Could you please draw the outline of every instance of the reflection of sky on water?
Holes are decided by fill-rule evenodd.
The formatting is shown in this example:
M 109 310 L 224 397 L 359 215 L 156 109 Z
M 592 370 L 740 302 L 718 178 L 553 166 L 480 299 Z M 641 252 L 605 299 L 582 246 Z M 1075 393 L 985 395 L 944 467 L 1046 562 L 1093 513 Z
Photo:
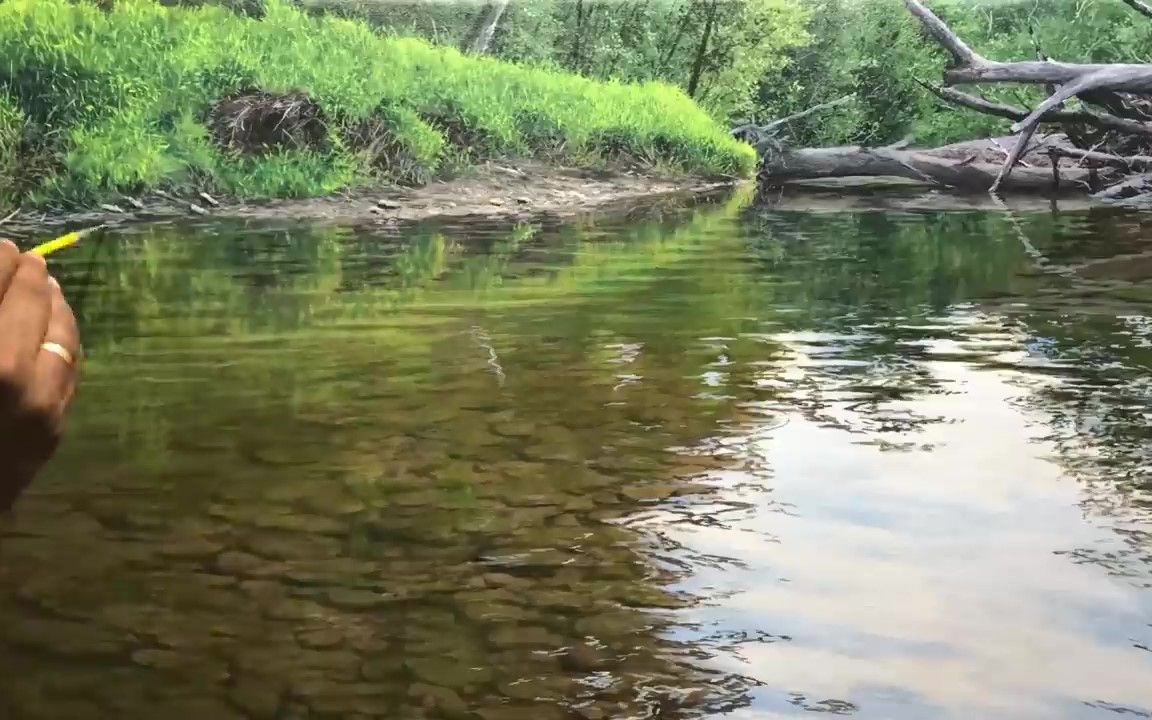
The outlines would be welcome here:
M 940 391 L 906 394 L 902 400 L 882 401 L 866 411 L 883 414 L 898 409 L 926 421 L 888 433 L 858 419 L 847 394 L 827 393 L 820 418 L 794 413 L 764 419 L 771 433 L 749 426 L 751 445 L 729 444 L 758 459 L 750 471 L 713 474 L 721 498 L 752 504 L 751 509 L 727 518 L 726 526 L 676 526 L 669 532 L 697 552 L 733 558 L 745 567 L 702 568 L 686 585 L 713 598 L 688 613 L 698 635 L 720 650 L 714 660 L 725 670 L 758 680 L 750 706 L 730 716 L 752 720 L 830 711 L 865 718 L 1089 718 L 1152 710 L 1152 654 L 1135 646 L 1152 642 L 1152 593 L 1095 565 L 1069 562 L 1069 550 L 1120 553 L 1125 544 L 1112 529 L 1123 517 L 1086 520 L 1081 507 L 1083 488 L 1056 461 L 1054 446 L 1044 440 L 1045 418 L 1029 400 L 1036 387 L 1060 382 L 1053 374 L 1034 375 L 1030 340 L 964 313 L 948 318 L 940 327 L 970 325 L 962 339 L 917 342 L 916 371 Z M 804 377 L 818 393 L 842 378 L 823 376 L 811 359 L 817 353 L 837 377 L 851 364 L 835 357 L 851 339 L 794 334 L 776 337 L 793 355 L 763 364 L 762 380 L 797 388 Z M 912 442 L 892 452 L 874 441 Z M 1138 577 L 1149 571 L 1134 558 Z

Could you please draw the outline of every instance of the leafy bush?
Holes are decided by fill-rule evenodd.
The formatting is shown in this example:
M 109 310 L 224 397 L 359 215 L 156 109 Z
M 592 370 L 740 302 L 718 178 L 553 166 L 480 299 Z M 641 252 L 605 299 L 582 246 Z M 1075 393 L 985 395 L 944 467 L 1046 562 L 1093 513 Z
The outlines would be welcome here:
M 0 152 L 5 152 L 3 129 L 18 112 L 42 135 L 55 141 L 36 145 L 52 162 L 21 158 L 22 164 L 47 169 L 36 178 L 33 199 L 60 197 L 81 201 L 111 192 L 132 192 L 152 187 L 194 185 L 243 197 L 315 195 L 354 185 L 377 173 L 397 181 L 422 182 L 443 168 L 454 143 L 474 143 L 472 156 L 517 156 L 557 150 L 556 135 L 567 160 L 602 164 L 610 158 L 597 145 L 607 131 L 619 140 L 617 156 L 689 173 L 748 175 L 755 165 L 751 149 L 727 137 L 727 132 L 677 88 L 656 82 L 642 85 L 595 81 L 561 72 L 470 56 L 414 38 L 382 37 L 361 22 L 332 16 L 310 16 L 283 0 L 268 0 L 259 20 L 217 5 L 168 7 L 149 0 L 117 0 L 109 10 L 74 0 L 7 0 L 0 4 L 0 84 L 11 101 L 0 105 Z M 258 154 L 220 144 L 215 132 L 222 112 L 285 113 L 284 117 L 324 118 L 321 130 L 298 134 L 311 140 L 306 148 L 286 145 Z M 254 107 L 266 96 L 269 106 Z M 316 111 L 298 112 L 314 103 Z

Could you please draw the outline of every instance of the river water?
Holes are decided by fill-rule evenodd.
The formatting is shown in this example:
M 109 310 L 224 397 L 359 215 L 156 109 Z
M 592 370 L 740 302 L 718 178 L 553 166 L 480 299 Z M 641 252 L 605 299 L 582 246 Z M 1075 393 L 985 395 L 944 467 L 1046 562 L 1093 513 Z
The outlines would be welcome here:
M 418 718 L 531 720 L 723 717 L 745 720 L 839 714 L 863 720 L 1152 717 L 1152 260 L 1142 215 L 1114 212 L 810 211 L 800 203 L 756 210 L 735 196 L 684 209 L 666 207 L 596 221 L 357 228 L 205 224 L 127 229 L 61 255 L 58 270 L 82 320 L 89 359 L 66 446 L 0 533 L 0 717 L 8 719 Z

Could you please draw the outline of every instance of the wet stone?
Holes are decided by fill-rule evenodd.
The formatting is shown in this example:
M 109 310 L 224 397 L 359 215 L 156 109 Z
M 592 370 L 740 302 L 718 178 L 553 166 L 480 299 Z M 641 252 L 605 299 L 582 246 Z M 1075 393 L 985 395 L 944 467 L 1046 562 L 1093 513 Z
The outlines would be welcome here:
M 552 704 L 535 703 L 523 705 L 506 704 L 486 706 L 475 711 L 474 716 L 480 720 L 571 720 L 571 716 L 567 710 Z
M 262 558 L 251 554 L 239 551 L 225 551 L 216 558 L 213 564 L 215 569 L 222 574 L 240 577 L 269 577 L 277 575 L 282 571 L 281 567 Z
M 520 606 L 499 602 L 486 602 L 482 600 L 473 600 L 461 603 L 460 610 L 464 616 L 473 621 L 482 623 L 497 622 L 505 623 L 509 622 L 522 621 L 529 616 Z
M 297 667 L 320 671 L 324 677 L 337 677 L 353 679 L 359 676 L 362 662 L 360 656 L 352 652 L 343 650 L 315 650 L 304 652 L 293 659 L 293 665 Z
M 655 502 L 675 496 L 680 492 L 681 488 L 674 484 L 652 482 L 654 483 L 636 483 L 622 487 L 619 492 L 622 497 L 637 502 Z
M 643 615 L 635 612 L 614 611 L 602 613 L 582 618 L 575 623 L 575 630 L 581 636 L 589 636 L 605 640 L 616 639 L 635 634 L 643 630 L 645 626 Z
M 378 684 L 358 683 L 329 683 L 307 694 L 305 701 L 310 708 L 317 713 L 349 717 L 359 713 L 371 717 L 385 716 L 390 712 L 393 700 L 389 693 L 389 689 Z
M 88 623 L 32 618 L 26 618 L 16 623 L 6 624 L 0 642 L 36 650 L 63 657 L 88 658 L 99 658 L 119 655 L 124 649 L 126 638 Z
M 445 720 L 466 720 L 472 717 L 467 704 L 456 691 L 449 688 L 433 686 L 420 683 L 414 683 L 409 687 L 408 696 L 419 701 L 424 710 L 436 717 Z
M 493 423 L 491 429 L 497 435 L 510 438 L 525 438 L 533 436 L 536 430 L 535 424 L 526 421 L 508 420 Z
M 295 583 L 305 585 L 328 585 L 354 582 L 373 571 L 375 567 L 372 563 L 346 558 L 332 557 L 325 559 L 299 560 L 288 562 L 282 574 L 285 578 Z
M 611 659 L 603 650 L 581 643 L 568 648 L 559 657 L 561 667 L 569 672 L 587 673 L 601 671 L 611 666 Z
M 499 647 L 520 647 L 525 646 L 543 649 L 557 647 L 564 643 L 562 639 L 543 628 L 535 626 L 524 626 L 517 623 L 499 627 L 490 634 L 489 638 L 492 643 Z
M 302 508 L 317 515 L 327 517 L 337 517 L 358 514 L 367 509 L 366 504 L 356 497 L 338 492 L 333 492 L 329 494 L 312 495 L 302 498 L 299 504 Z
M 396 679 L 404 668 L 403 658 L 397 654 L 382 654 L 365 660 L 362 664 L 360 670 L 360 675 L 363 679 L 374 682 L 389 681 Z
M 483 584 L 487 587 L 492 588 L 505 587 L 514 590 L 519 590 L 531 586 L 530 580 L 512 575 L 501 573 L 485 573 L 482 577 Z
M 253 535 L 244 541 L 245 549 L 256 555 L 273 560 L 287 560 L 321 558 L 329 558 L 339 554 L 339 544 L 337 540 L 322 536 L 311 536 L 299 533 L 272 532 Z
M 315 618 L 322 618 L 327 616 L 328 612 L 323 606 L 311 601 L 287 598 L 273 603 L 265 609 L 264 614 L 270 619 L 288 621 L 300 621 Z
M 556 610 L 578 610 L 587 607 L 591 601 L 587 594 L 577 592 L 573 590 L 545 589 L 547 590 L 533 590 L 532 601 L 537 608 L 548 608 Z
M 428 684 L 456 689 L 465 688 L 489 681 L 492 676 L 491 671 L 483 666 L 474 666 L 444 657 L 418 657 L 405 659 L 404 667 L 416 678 Z
M 225 547 L 222 543 L 202 537 L 189 537 L 170 540 L 161 544 L 157 549 L 157 554 L 164 558 L 182 560 L 205 560 L 220 552 Z
M 276 717 L 282 703 L 283 691 L 282 686 L 267 680 L 251 677 L 242 677 L 228 692 L 229 701 L 253 720 L 271 720 Z
M 262 607 L 284 599 L 286 592 L 283 586 L 277 581 L 252 579 L 241 581 L 238 586 L 242 592 Z
M 325 599 L 328 604 L 340 609 L 355 610 L 368 610 L 386 605 L 392 600 L 391 596 L 374 591 L 350 588 L 335 588 L 325 593 Z
M 164 670 L 178 669 L 187 665 L 186 657 L 176 651 L 156 649 L 143 649 L 132 652 L 131 657 L 132 661 L 141 666 Z
M 213 720 L 244 720 L 244 716 L 240 714 L 221 699 L 203 696 L 201 697 L 185 697 L 162 700 L 149 708 L 149 717 L 164 718 L 168 720 L 199 720 L 209 718 Z
M 299 631 L 296 635 L 297 640 L 302 647 L 312 649 L 323 649 L 336 647 L 344 641 L 344 633 L 337 627 L 319 627 Z
M 505 697 L 515 700 L 557 700 L 563 698 L 570 692 L 572 684 L 570 680 L 562 677 L 544 677 L 526 678 L 499 683 L 499 690 Z
M 347 535 L 348 526 L 340 520 L 312 515 L 293 514 L 274 514 L 266 516 L 259 516 L 253 519 L 251 523 L 254 527 L 268 529 L 281 530 L 309 534 L 340 536 Z
M 608 712 L 599 706 L 592 705 L 572 709 L 576 720 L 608 720 L 609 716 Z

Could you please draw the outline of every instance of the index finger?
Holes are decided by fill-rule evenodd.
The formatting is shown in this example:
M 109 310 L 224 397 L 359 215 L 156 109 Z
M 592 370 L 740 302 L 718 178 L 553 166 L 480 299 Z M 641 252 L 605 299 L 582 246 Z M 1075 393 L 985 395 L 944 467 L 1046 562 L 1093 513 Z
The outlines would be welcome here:
M 4 341 L 0 346 L 0 371 L 10 376 L 10 380 L 19 383 L 31 369 L 38 353 L 50 318 L 52 306 L 52 289 L 44 259 L 25 254 L 20 256 L 16 271 L 4 295 L 0 300 L 0 336 Z

